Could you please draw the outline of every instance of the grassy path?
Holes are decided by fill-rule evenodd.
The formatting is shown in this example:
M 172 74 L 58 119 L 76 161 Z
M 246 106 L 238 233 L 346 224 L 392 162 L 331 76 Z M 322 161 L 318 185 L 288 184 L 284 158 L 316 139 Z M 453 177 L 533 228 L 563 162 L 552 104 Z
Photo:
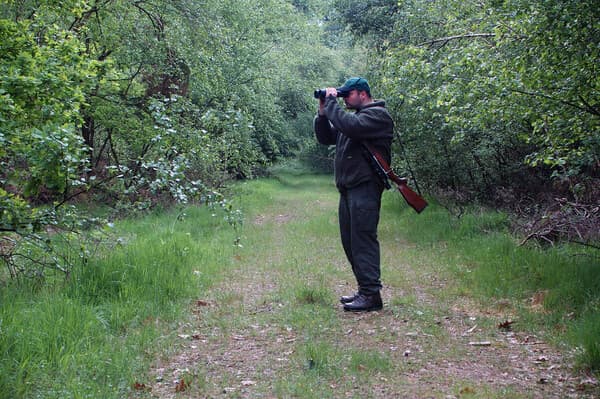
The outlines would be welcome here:
M 151 371 L 156 380 L 150 396 L 164 398 L 286 398 L 543 398 L 594 397 L 576 390 L 584 377 L 574 375 L 564 357 L 532 332 L 501 330 L 497 324 L 512 319 L 511 308 L 500 301 L 484 307 L 471 300 L 434 251 L 418 246 L 399 234 L 399 223 L 419 223 L 416 215 L 399 217 L 396 210 L 402 206 L 390 191 L 386 195 L 380 228 L 383 261 L 384 311 L 365 314 L 344 313 L 337 301 L 339 295 L 354 291 L 354 281 L 343 255 L 337 231 L 337 195 L 328 177 L 281 174 L 278 179 L 255 181 L 246 186 L 239 201 L 246 215 L 241 248 L 233 258 L 224 261 L 222 282 L 206 291 L 198 293 L 198 299 L 191 307 L 190 319 L 180 324 L 178 344 L 170 355 L 158 360 Z

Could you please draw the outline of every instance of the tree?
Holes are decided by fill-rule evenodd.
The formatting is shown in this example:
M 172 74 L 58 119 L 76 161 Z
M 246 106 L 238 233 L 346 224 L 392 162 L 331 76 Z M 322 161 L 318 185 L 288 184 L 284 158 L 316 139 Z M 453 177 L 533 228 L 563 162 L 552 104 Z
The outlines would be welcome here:
M 399 3 L 391 16 L 394 32 L 386 36 L 368 35 L 368 25 L 355 22 L 352 32 L 374 42 L 373 47 L 381 49 L 372 64 L 378 85 L 383 87 L 391 109 L 397 120 L 406 151 L 398 151 L 399 168 L 411 169 L 432 188 L 448 189 L 489 201 L 502 201 L 502 194 L 511 193 L 505 200 L 535 195 L 551 188 L 550 177 L 570 194 L 587 201 L 594 199 L 599 169 L 598 77 L 597 73 L 599 38 L 598 10 L 593 1 L 509 1 L 503 2 L 406 0 Z M 351 1 L 338 1 L 348 13 L 360 5 Z
M 238 1 L 186 0 L 160 2 L 109 0 L 25 0 L 0 4 L 1 47 L 0 63 L 0 140 L 1 144 L 0 201 L 2 208 L 2 231 L 17 233 L 2 237 L 14 243 L 25 243 L 30 238 L 45 243 L 61 228 L 81 233 L 83 219 L 67 204 L 81 193 L 121 209 L 147 208 L 156 204 L 220 198 L 216 193 L 229 178 L 252 178 L 271 162 L 292 155 L 312 139 L 310 133 L 312 90 L 325 75 L 335 74 L 334 51 L 321 46 L 320 28 L 313 18 L 283 0 Z M 309 10 L 318 10 L 322 4 L 311 2 Z M 23 257 L 25 264 L 40 254 Z
M 68 199 L 72 189 L 86 184 L 80 178 L 81 171 L 85 170 L 87 163 L 85 148 L 77 128 L 81 120 L 80 111 L 84 104 L 87 82 L 95 76 L 98 65 L 82 55 L 83 44 L 76 35 L 53 24 L 42 27 L 31 20 L 13 19 L 0 19 L 0 144 L 0 162 L 2 166 L 0 174 L 0 228 L 3 244 L 2 257 L 6 260 L 11 274 L 15 275 L 22 269 L 16 258 L 31 260 L 36 266 L 32 271 L 37 272 L 37 266 L 48 266 L 63 270 L 64 265 L 60 256 L 48 252 L 51 242 L 44 233 L 51 226 L 55 229 L 69 229 L 79 223 L 71 208 L 62 207 Z M 68 13 L 74 17 L 78 14 L 77 2 L 73 2 Z M 15 250 L 20 238 L 27 238 L 19 251 Z

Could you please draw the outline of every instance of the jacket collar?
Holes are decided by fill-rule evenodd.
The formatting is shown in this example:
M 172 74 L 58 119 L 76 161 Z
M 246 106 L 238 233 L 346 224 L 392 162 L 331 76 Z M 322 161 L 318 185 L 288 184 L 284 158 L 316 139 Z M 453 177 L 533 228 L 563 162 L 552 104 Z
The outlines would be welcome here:
M 385 101 L 383 100 L 373 100 L 372 102 L 364 105 L 360 108 L 355 111 L 358 112 L 367 108 L 374 107 L 385 107 Z

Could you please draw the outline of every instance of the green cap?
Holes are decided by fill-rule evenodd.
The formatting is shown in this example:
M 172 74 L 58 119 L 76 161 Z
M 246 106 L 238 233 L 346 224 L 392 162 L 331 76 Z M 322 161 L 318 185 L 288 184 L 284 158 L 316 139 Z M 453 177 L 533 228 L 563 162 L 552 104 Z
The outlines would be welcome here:
M 343 92 L 346 93 L 352 90 L 366 91 L 370 96 L 370 88 L 367 80 L 361 77 L 352 77 L 347 80 L 342 87 L 335 89 L 339 92 Z

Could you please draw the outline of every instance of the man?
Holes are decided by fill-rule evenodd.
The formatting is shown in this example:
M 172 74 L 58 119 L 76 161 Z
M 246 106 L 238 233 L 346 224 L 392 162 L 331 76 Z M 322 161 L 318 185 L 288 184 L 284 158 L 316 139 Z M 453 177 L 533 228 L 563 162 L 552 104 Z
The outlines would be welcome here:
M 393 121 L 385 106 L 385 102 L 373 100 L 368 82 L 364 78 L 356 77 L 347 80 L 341 88 L 326 88 L 324 98 L 320 98 L 319 110 L 314 122 L 314 128 L 317 139 L 322 145 L 336 145 L 334 164 L 336 186 L 340 193 L 339 210 L 339 224 L 342 244 L 358 285 L 358 291 L 352 295 L 342 296 L 340 300 L 345 310 L 359 312 L 378 310 L 382 309 L 380 271 L 380 251 L 377 233 L 382 193 L 384 189 L 383 182 L 370 162 L 362 142 L 367 143 L 384 157 L 389 164 L 391 157 L 391 144 L 393 136 Z M 343 97 L 347 108 L 356 112 L 348 112 L 342 109 L 337 101 L 337 97 Z

